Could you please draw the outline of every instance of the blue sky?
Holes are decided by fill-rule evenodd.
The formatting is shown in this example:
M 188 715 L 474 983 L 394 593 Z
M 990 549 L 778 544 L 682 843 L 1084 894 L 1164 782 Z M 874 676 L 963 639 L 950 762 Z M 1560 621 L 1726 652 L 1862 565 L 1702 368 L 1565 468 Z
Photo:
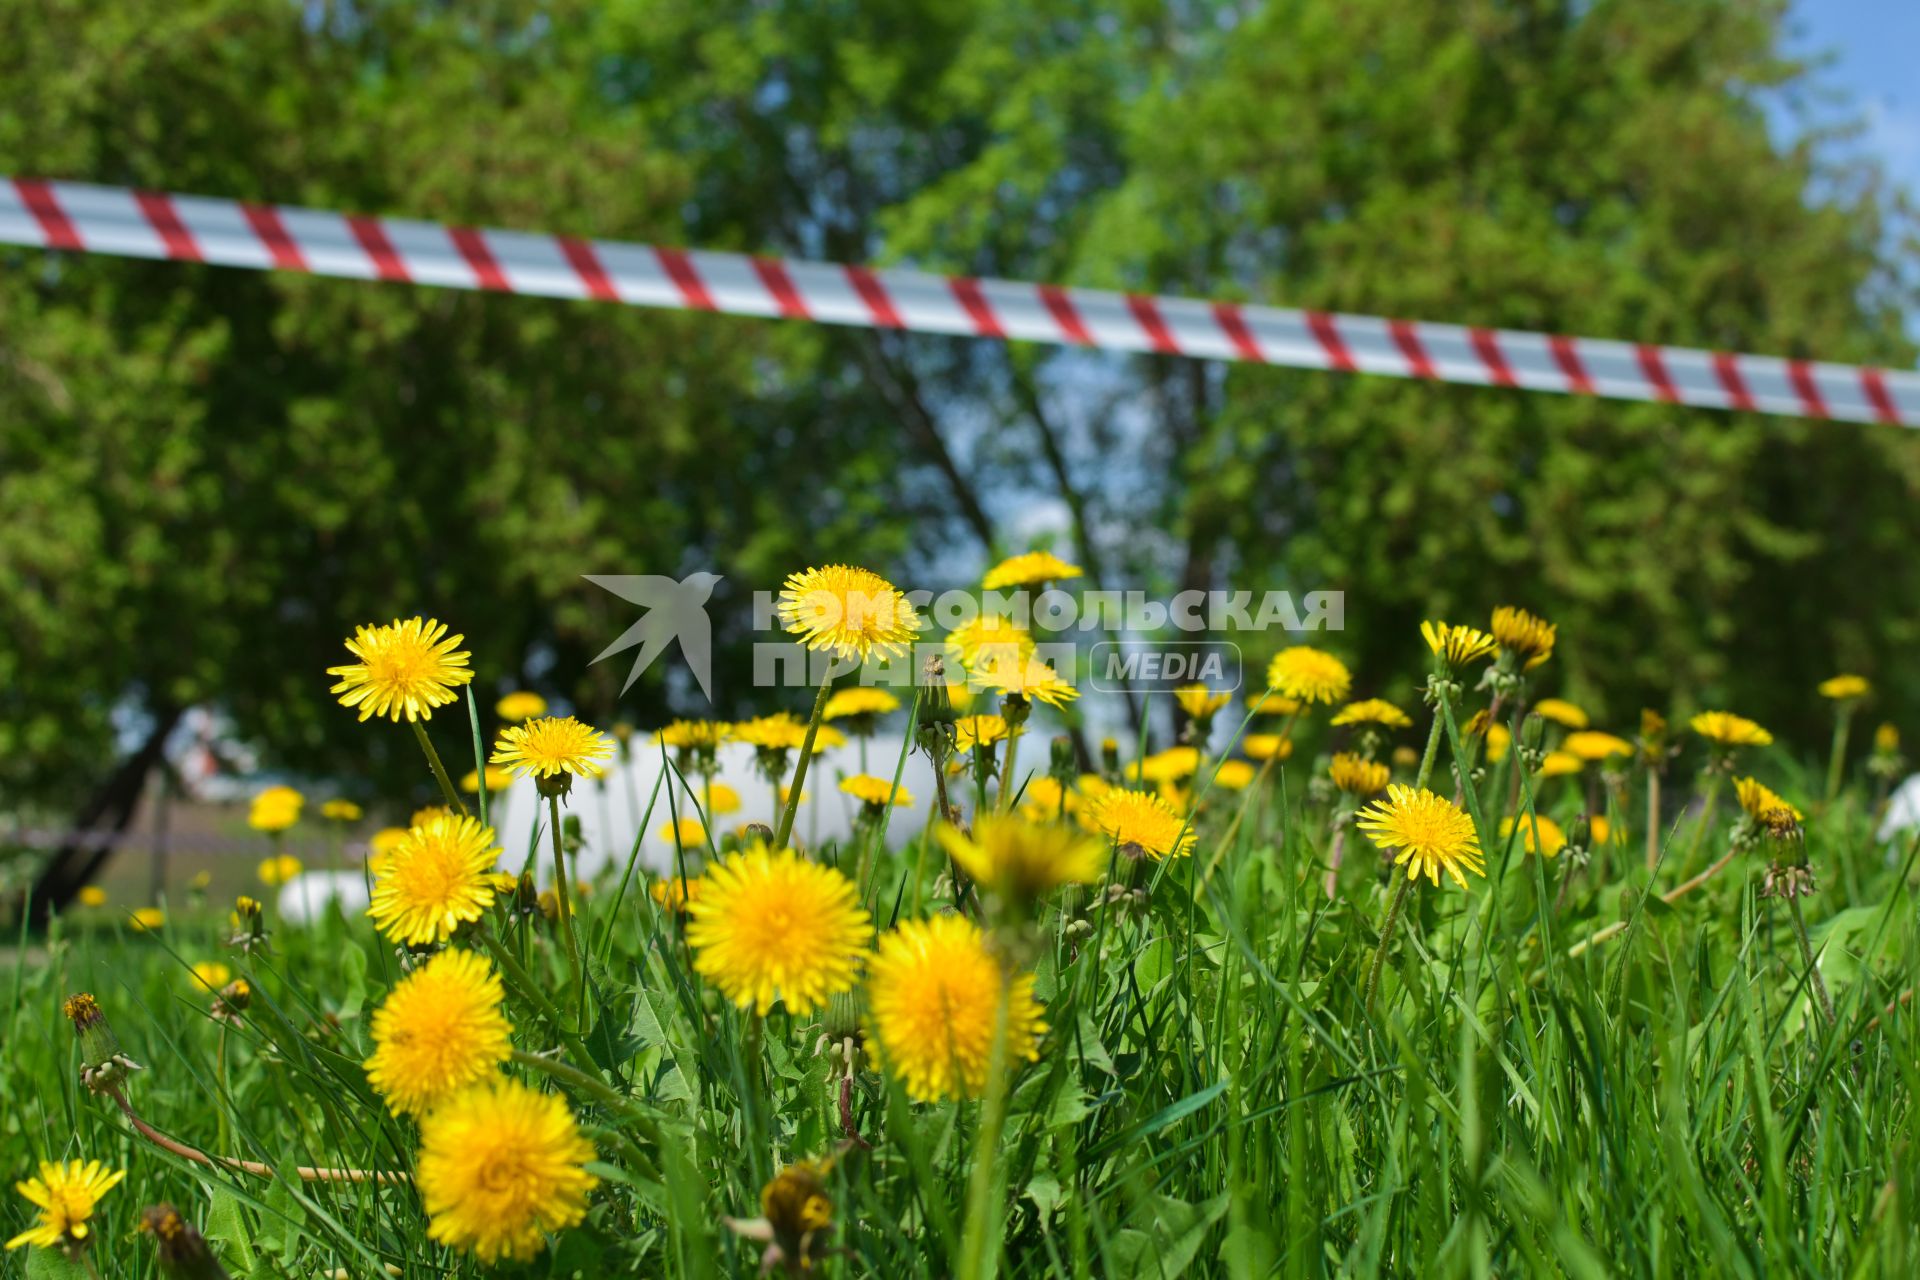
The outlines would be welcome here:
M 1920 196 L 1920 0 L 1796 0 L 1790 13 L 1791 51 L 1798 54 L 1829 53 L 1834 59 L 1817 77 L 1823 85 L 1846 92 L 1866 130 L 1857 145 L 1880 159 L 1909 192 Z

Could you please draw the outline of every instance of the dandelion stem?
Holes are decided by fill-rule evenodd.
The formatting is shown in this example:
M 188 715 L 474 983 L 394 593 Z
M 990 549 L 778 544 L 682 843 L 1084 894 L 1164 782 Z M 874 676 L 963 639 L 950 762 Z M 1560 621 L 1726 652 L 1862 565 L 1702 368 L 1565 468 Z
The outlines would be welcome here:
M 1649 767 L 1647 779 L 1647 806 L 1648 812 L 1645 854 L 1647 871 L 1651 874 L 1657 865 L 1660 847 L 1661 780 L 1657 767 Z
M 1328 866 L 1324 880 L 1324 894 L 1330 902 L 1335 899 L 1346 842 L 1347 824 L 1352 815 L 1344 804 L 1334 820 Z
M 1730 847 L 1726 853 L 1703 871 L 1660 895 L 1660 900 L 1669 905 L 1708 882 L 1733 860 L 1739 850 Z M 1567 953 L 1569 959 L 1576 958 L 1592 947 L 1613 938 L 1626 930 L 1629 922 L 1621 919 L 1601 929 L 1570 948 Z
M 640 1127 L 646 1139 L 658 1145 L 658 1133 L 653 1120 L 601 1079 L 559 1060 L 521 1050 L 513 1050 L 510 1059 L 516 1064 L 541 1072 L 579 1093 L 584 1094 L 621 1118 Z M 637 1172 L 647 1177 L 657 1179 L 661 1176 L 656 1166 L 631 1140 L 616 1132 Z
M 1363 1008 L 1370 1012 L 1372 1008 L 1392 936 L 1401 912 L 1404 900 L 1408 895 L 1414 880 L 1412 874 L 1399 875 L 1397 889 L 1390 901 L 1388 912 L 1382 927 L 1380 939 L 1371 964 L 1366 985 Z
M 1838 796 L 1841 787 L 1852 716 L 1852 706 L 1844 703 L 1838 710 L 1830 757 L 1825 797 L 1825 802 L 1829 807 Z
M 1835 1015 L 1829 994 L 1815 961 L 1798 894 L 1789 883 L 1787 894 L 1792 922 L 1804 962 L 1807 966 L 1811 982 L 1828 1025 L 1834 1024 Z
M 210 1167 L 224 1167 L 268 1179 L 276 1177 L 276 1170 L 266 1164 L 229 1157 L 215 1157 L 165 1134 L 148 1124 L 129 1104 L 117 1086 L 108 1086 L 105 1091 L 143 1139 L 179 1157 Z M 297 1175 L 305 1181 L 362 1183 L 367 1182 L 389 1185 L 411 1182 L 411 1177 L 403 1172 L 321 1167 L 297 1166 Z
M 1011 991 L 1010 975 L 1003 968 L 992 1046 L 989 1058 L 987 1083 L 968 1183 L 967 1211 L 964 1225 L 960 1264 L 955 1274 L 963 1280 L 984 1280 L 998 1271 L 987 1256 L 991 1221 L 997 1211 L 994 1190 L 996 1165 L 1007 1108 L 1009 1076 L 1008 1063 L 1008 1022 Z
M 558 1009 L 515 957 L 490 930 L 482 928 L 474 931 L 475 935 L 494 958 L 508 978 L 542 1013 L 555 1033 L 584 1069 L 597 1070 L 597 1065 L 576 1032 L 569 1028 Z
M 824 712 L 834 680 L 834 673 L 830 664 L 822 679 L 803 740 L 786 804 L 782 812 L 773 843 L 775 850 L 787 847 L 797 813 L 805 778 L 813 751 L 818 729 L 823 720 Z
M 420 721 L 410 719 L 409 724 L 430 765 L 450 810 L 463 815 L 468 813 L 467 807 L 455 789 L 438 752 Z
M 1438 707 L 1436 707 L 1428 738 L 1419 767 L 1414 786 L 1416 790 L 1425 789 L 1436 757 L 1438 743 L 1442 730 L 1442 715 Z
M 566 953 L 571 981 L 579 1004 L 578 1026 L 586 1026 L 587 990 L 576 945 L 572 919 L 571 897 L 568 887 L 568 873 L 565 863 L 558 795 L 549 795 L 550 833 L 554 864 L 556 913 L 559 921 L 562 944 Z

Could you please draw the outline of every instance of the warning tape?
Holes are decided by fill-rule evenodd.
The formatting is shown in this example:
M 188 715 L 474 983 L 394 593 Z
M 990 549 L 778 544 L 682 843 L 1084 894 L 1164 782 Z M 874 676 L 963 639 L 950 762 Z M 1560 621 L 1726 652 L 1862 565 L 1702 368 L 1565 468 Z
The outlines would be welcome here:
M 52 181 L 0 178 L 0 242 L 53 249 L 691 310 L 1280 365 L 1828 419 L 1920 426 L 1920 373 L 1804 360 L 1429 322 L 1174 298 L 503 231 Z

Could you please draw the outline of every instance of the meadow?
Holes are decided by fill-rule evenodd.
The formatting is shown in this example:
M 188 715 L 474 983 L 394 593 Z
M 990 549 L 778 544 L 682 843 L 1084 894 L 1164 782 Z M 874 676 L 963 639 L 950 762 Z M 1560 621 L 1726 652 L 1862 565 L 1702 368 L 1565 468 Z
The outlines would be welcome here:
M 1182 689 L 1148 699 L 1178 737 L 1103 742 L 1086 762 L 1053 734 L 1077 695 L 1014 628 L 951 636 L 946 666 L 900 699 L 844 678 L 803 713 L 614 736 L 568 717 L 480 704 L 488 659 L 421 619 L 362 628 L 327 681 L 367 734 L 416 734 L 443 800 L 374 841 L 371 911 L 292 927 L 259 902 L 192 893 L 144 915 L 111 901 L 76 907 L 13 948 L 0 1068 L 0 1166 L 24 1186 L 0 1211 L 6 1273 L 33 1276 L 850 1276 L 1903 1275 L 1918 1268 L 1912 1099 L 1920 1062 L 1913 834 L 1882 843 L 1874 829 L 1903 767 L 1897 730 L 1871 726 L 1866 680 L 1810 677 L 1805 696 L 1832 709 L 1834 741 L 1790 744 L 1730 711 L 1676 705 L 1607 731 L 1555 693 L 1555 650 L 1580 640 L 1519 609 L 1480 624 L 1429 623 L 1403 642 L 1418 701 L 1367 697 L 1328 644 L 1277 646 L 1263 690 Z M 900 724 L 944 781 L 938 820 L 906 830 L 889 819 L 904 757 L 840 784 L 865 805 L 853 837 L 794 852 L 793 807 L 721 813 L 709 780 L 717 742 L 753 742 L 770 784 L 802 792 L 820 732 L 866 733 Z M 685 817 L 679 874 L 648 875 L 623 851 L 590 883 L 565 874 L 571 784 L 642 750 L 662 754 L 675 779 L 642 825 Z M 922 623 L 877 576 L 835 566 L 790 578 L 781 620 L 809 646 L 859 661 L 912 641 Z M 551 818 L 530 844 L 488 826 L 490 769 L 535 777 Z M 284 790 L 255 801 L 262 843 L 314 815 Z M 1024 559 L 1013 585 L 1039 587 L 1072 567 Z

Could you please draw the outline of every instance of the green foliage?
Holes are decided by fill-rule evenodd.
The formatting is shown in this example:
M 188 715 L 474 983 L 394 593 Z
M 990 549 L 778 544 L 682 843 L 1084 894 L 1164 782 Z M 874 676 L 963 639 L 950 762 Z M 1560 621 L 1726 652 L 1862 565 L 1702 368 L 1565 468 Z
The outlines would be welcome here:
M 987 542 L 1037 494 L 1064 489 L 1082 559 L 1111 585 L 1343 588 L 1363 686 L 1394 669 L 1376 641 L 1426 613 L 1477 619 L 1494 602 L 1522 602 L 1568 625 L 1568 692 L 1622 717 L 1641 704 L 1730 702 L 1780 728 L 1808 728 L 1796 689 L 1843 666 L 1875 676 L 1889 715 L 1920 707 L 1920 689 L 1893 659 L 1920 638 L 1920 575 L 1909 546 L 1920 464 L 1907 433 L 1296 371 L 1112 360 L 1020 347 L 7 250 L 0 283 L 0 589 L 0 774 L 9 795 L 68 805 L 97 784 L 114 749 L 113 714 L 210 703 L 285 764 L 323 771 L 373 749 L 379 791 L 424 791 L 402 741 L 369 744 L 325 704 L 319 669 L 355 622 L 436 611 L 533 682 L 610 721 L 620 673 L 584 665 L 622 624 L 581 572 L 721 570 L 723 713 L 743 693 L 748 592 L 820 558 L 952 567 L 957 539 Z M 1500 0 L 1177 6 L 891 0 L 876 4 L 352 4 L 265 7 L 226 0 L 111 6 L 8 0 L 0 170 L 614 237 L 862 260 L 1835 358 L 1904 363 L 1903 201 L 1815 137 L 1785 147 L 1769 137 L 1761 102 L 1807 83 L 1779 51 L 1780 5 L 1742 0 Z M 651 721 L 683 693 L 649 678 L 623 713 Z

